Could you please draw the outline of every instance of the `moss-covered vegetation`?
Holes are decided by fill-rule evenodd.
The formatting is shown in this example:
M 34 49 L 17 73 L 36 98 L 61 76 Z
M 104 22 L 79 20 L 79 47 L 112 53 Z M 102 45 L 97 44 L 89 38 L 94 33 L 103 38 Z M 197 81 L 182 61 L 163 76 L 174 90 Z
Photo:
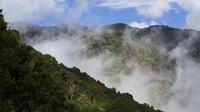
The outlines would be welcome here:
M 7 23 L 5 22 L 1 13 L 2 9 L 0 12 L 0 111 L 3 112 L 160 112 L 159 110 L 155 110 L 147 104 L 140 104 L 133 100 L 132 96 L 126 93 L 122 94 L 118 92 L 114 89 L 110 89 L 106 88 L 103 84 L 98 81 L 96 81 L 85 73 L 80 72 L 79 68 L 68 68 L 61 64 L 58 64 L 56 60 L 52 57 L 48 55 L 43 55 L 39 52 L 35 50 L 21 41 L 18 32 L 14 30 L 7 29 Z

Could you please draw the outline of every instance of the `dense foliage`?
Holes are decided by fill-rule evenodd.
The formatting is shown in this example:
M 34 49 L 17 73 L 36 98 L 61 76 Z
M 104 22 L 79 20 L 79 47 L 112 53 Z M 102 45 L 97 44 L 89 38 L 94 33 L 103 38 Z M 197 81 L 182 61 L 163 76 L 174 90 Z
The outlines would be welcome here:
M 96 81 L 85 73 L 80 72 L 79 68 L 67 68 L 62 64 L 58 64 L 56 60 L 52 57 L 48 55 L 43 55 L 29 46 L 24 43 L 20 39 L 19 33 L 16 31 L 7 29 L 7 24 L 4 20 L 2 14 L 0 14 L 0 111 L 3 112 L 161 112 L 155 110 L 147 104 L 140 104 L 133 100 L 132 96 L 126 93 L 122 94 L 118 92 L 114 89 L 110 89 L 106 88 L 103 84 L 98 81 Z

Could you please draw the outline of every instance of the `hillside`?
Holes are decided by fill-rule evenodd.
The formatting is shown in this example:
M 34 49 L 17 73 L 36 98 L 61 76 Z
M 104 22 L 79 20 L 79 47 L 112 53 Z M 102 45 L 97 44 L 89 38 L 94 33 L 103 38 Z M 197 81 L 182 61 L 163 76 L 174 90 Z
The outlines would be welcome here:
M 4 20 L 2 14 L 0 14 L 0 80 L 0 111 L 3 112 L 160 112 L 159 110 L 155 110 L 147 104 L 140 104 L 133 100 L 133 98 L 130 94 L 117 92 L 114 88 L 110 89 L 106 88 L 101 82 L 95 80 L 87 75 L 87 73 L 81 72 L 77 67 L 69 68 L 65 67 L 63 64 L 59 64 L 55 59 L 49 55 L 44 55 L 34 49 L 30 46 L 23 42 L 20 37 L 18 32 L 14 30 L 7 29 L 7 25 Z
M 104 83 L 108 87 L 113 87 L 122 92 L 127 92 L 132 95 L 135 100 L 141 103 L 147 103 L 163 110 L 167 112 L 174 112 L 174 105 L 178 108 L 177 112 L 182 112 L 186 108 L 191 109 L 198 98 L 198 94 L 200 90 L 197 86 L 199 84 L 200 56 L 199 44 L 200 36 L 200 32 L 194 30 L 174 28 L 172 27 L 160 25 L 156 25 L 141 29 L 137 28 L 134 28 L 122 23 L 118 23 L 104 26 L 86 27 L 69 24 L 64 24 L 56 26 L 45 27 L 28 24 L 23 26 L 13 27 L 18 30 L 24 41 L 38 50 L 45 54 L 50 54 L 55 57 L 58 61 L 68 66 L 76 66 L 82 70 L 87 72 L 91 77 Z M 194 108 L 198 111 L 198 106 Z M 199 99 L 196 103 L 199 104 Z

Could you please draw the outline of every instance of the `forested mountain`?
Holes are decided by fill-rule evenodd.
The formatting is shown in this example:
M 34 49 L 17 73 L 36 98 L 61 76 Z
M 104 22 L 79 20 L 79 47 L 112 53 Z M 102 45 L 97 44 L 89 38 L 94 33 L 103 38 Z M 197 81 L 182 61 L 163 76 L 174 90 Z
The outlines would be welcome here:
M 121 93 L 117 91 L 114 88 L 110 89 L 106 88 L 101 82 L 97 81 L 75 67 L 71 68 L 66 67 L 62 64 L 58 63 L 55 58 L 54 58 L 49 55 L 44 55 L 37 51 L 33 48 L 25 43 L 20 37 L 20 34 L 16 30 L 12 30 L 7 27 L 7 23 L 3 20 L 2 10 L 0 10 L 0 111 L 3 112 L 161 112 L 158 110 L 154 110 L 154 108 L 146 104 L 140 104 L 134 100 L 130 94 L 126 93 Z M 28 36 L 39 35 L 40 30 L 31 31 L 33 32 Z
M 38 50 L 45 54 L 52 54 L 60 62 L 68 66 L 76 66 L 82 70 L 88 72 L 90 76 L 102 82 L 109 87 L 113 87 L 122 92 L 127 92 L 131 94 L 136 101 L 149 104 L 168 112 L 173 112 L 174 107 L 178 108 L 177 112 L 182 111 L 186 108 L 190 109 L 195 107 L 192 106 L 200 103 L 194 99 L 198 99 L 198 94 L 200 90 L 198 86 L 200 78 L 199 76 L 200 68 L 200 32 L 194 30 L 173 28 L 168 26 L 156 25 L 141 29 L 131 27 L 128 25 L 121 23 L 101 26 L 87 27 L 65 23 L 60 25 L 47 27 L 28 24 L 15 24 L 11 26 L 19 31 L 21 36 L 24 41 Z M 194 108 L 198 111 L 198 106 Z

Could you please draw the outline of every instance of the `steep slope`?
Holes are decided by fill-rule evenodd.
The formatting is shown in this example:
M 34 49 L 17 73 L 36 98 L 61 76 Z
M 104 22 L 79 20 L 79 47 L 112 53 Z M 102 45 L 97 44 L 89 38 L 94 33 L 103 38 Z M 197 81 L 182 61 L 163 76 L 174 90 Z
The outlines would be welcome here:
M 118 92 L 114 89 L 108 89 L 101 83 L 88 76 L 86 73 L 82 73 L 78 68 L 67 68 L 62 64 L 58 64 L 54 58 L 49 55 L 43 55 L 31 47 L 22 42 L 18 32 L 14 30 L 7 29 L 7 25 L 4 21 L 0 10 L 0 111 L 3 112 L 161 112 L 158 110 L 154 110 L 153 107 L 150 107 L 146 104 L 140 104 L 133 100 L 133 97 L 129 94 L 126 93 L 122 94 Z
M 198 112 L 199 106 L 191 107 L 195 104 L 200 104 L 200 101 L 197 97 L 200 90 L 196 85 L 199 85 L 200 56 L 199 45 L 200 35 L 199 31 L 184 29 L 180 29 L 159 25 L 152 26 L 143 29 L 133 28 L 125 24 L 119 23 L 120 24 L 115 24 L 97 27 L 85 27 L 69 25 L 65 25 L 48 27 L 41 27 L 29 25 L 42 32 L 38 33 L 30 33 L 33 31 L 28 27 L 19 27 L 17 28 L 25 41 L 43 53 L 50 54 L 56 57 L 57 60 L 68 66 L 76 65 L 78 67 L 82 70 L 87 71 L 92 77 L 101 81 L 107 86 L 116 88 L 117 90 L 130 93 L 137 101 L 150 104 L 158 108 L 161 108 L 168 112 L 174 112 L 173 108 L 178 108 L 177 112 L 183 112 L 184 108 L 196 110 Z

